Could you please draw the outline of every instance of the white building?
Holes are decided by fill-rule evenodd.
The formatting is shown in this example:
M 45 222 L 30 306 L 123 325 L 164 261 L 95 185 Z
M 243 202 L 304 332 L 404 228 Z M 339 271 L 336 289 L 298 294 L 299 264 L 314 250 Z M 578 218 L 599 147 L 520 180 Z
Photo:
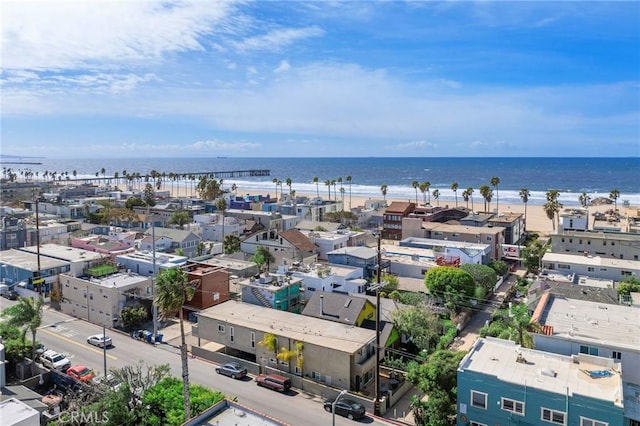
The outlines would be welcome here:
M 89 267 L 92 263 L 101 262 L 110 257 L 99 253 L 85 250 L 57 244 L 41 244 L 39 250 L 40 256 L 45 256 L 50 258 L 69 262 L 70 266 L 69 274 L 73 276 L 83 276 L 85 269 Z M 19 250 L 31 253 L 37 254 L 38 250 L 37 246 L 23 247 Z
M 565 209 L 559 216 L 559 227 L 558 232 L 562 232 L 566 230 L 588 230 L 589 225 L 588 212 L 586 209 L 576 208 L 571 209 Z
M 318 248 L 318 258 L 321 260 L 328 260 L 328 256 L 327 253 L 348 246 L 349 234 L 345 233 L 317 231 L 310 231 L 308 232 L 302 232 L 309 238 L 311 242 L 315 243 Z
M 595 278 L 611 280 L 618 282 L 623 280 L 629 276 L 634 276 L 640 278 L 640 261 L 632 260 L 618 259 L 611 257 L 607 257 L 559 253 L 546 253 L 542 259 L 542 265 L 543 269 L 555 270 L 562 274 L 575 274 Z
M 309 266 L 305 265 L 298 267 L 293 267 L 281 266 L 278 272 L 283 273 L 291 273 L 292 277 L 303 279 L 303 285 L 305 292 L 305 299 L 309 300 L 315 291 L 338 292 L 348 294 L 354 293 L 363 294 L 366 292 L 367 282 L 363 277 L 363 272 L 362 268 L 343 266 L 319 264 L 314 264 Z
M 0 402 L 0 423 L 4 426 L 40 426 L 40 413 L 35 409 L 15 398 L 9 398 Z

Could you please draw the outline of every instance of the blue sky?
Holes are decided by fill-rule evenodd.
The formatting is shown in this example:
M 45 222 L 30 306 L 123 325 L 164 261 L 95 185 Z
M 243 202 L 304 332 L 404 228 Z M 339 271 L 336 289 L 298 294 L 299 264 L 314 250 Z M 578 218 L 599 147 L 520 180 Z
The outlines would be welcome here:
M 431 2 L 425 1 L 240 1 L 60 1 L 4 0 L 1 10 L 1 153 L 5 155 L 37 155 L 52 158 L 139 157 L 474 156 L 640 156 L 640 1 Z

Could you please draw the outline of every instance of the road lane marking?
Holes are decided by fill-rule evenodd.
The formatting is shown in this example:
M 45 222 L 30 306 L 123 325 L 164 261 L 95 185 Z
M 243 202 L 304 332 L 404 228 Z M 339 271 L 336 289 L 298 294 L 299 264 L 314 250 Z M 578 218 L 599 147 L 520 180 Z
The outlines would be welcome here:
M 101 355 L 105 354 L 103 350 L 99 350 L 91 346 L 88 346 L 83 343 L 78 342 L 63 336 L 61 334 L 53 332 L 49 330 L 43 329 L 42 331 L 58 338 L 65 341 L 94 352 Z M 107 357 L 113 360 L 117 360 L 118 358 L 110 354 L 106 354 Z

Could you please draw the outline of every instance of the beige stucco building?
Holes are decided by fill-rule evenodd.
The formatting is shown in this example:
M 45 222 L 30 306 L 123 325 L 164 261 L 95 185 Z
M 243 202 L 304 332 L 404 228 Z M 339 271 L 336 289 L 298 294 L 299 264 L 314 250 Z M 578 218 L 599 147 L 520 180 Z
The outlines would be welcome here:
M 199 312 L 197 332 L 199 338 L 223 345 L 230 350 L 243 352 L 247 359 L 255 357 L 255 362 L 265 367 L 277 368 L 285 373 L 299 375 L 325 384 L 352 391 L 357 391 L 373 380 L 375 371 L 375 331 L 344 324 L 239 302 L 229 301 Z M 274 335 L 277 341 L 277 354 L 262 343 L 268 333 Z M 293 352 L 287 361 L 276 357 L 278 353 L 283 353 L 281 347 Z M 301 363 L 295 353 L 299 347 L 302 342 Z

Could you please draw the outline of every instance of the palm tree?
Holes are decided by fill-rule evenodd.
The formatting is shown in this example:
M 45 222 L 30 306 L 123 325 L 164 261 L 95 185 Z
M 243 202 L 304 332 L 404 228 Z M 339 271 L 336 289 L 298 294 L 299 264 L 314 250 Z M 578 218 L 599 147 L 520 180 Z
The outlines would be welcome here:
M 349 211 L 351 211 L 351 193 L 352 177 L 353 176 L 349 175 L 347 176 L 346 176 L 345 180 L 349 186 Z
M 31 331 L 32 341 L 31 355 L 32 365 L 35 359 L 36 352 L 36 333 L 42 322 L 44 302 L 42 295 L 40 295 L 36 298 L 26 297 L 20 297 L 17 304 L 3 310 L 1 316 L 7 318 L 6 325 L 15 326 L 22 329 L 22 340 L 24 345 L 27 331 Z
M 419 182 L 415 180 L 411 182 L 413 183 L 411 184 L 415 191 L 415 195 L 416 205 L 418 204 L 418 192 Z
M 185 420 L 191 417 L 189 386 L 189 379 L 187 347 L 185 339 L 183 305 L 192 299 L 195 292 L 195 283 L 189 282 L 186 272 L 176 267 L 161 270 L 157 277 L 154 300 L 158 308 L 160 318 L 165 319 L 170 318 L 178 314 L 180 327 L 181 339 L 181 344 L 180 348 L 182 364 L 183 392 Z
M 434 189 L 434 192 L 433 190 L 432 194 L 434 198 L 437 202 L 437 203 L 439 207 L 439 201 L 440 191 L 438 189 Z
M 490 209 L 490 204 L 493 193 L 491 189 L 488 185 L 484 185 L 479 188 L 479 190 L 481 195 L 483 196 L 484 200 L 484 212 L 488 212 L 487 208 L 487 204 L 488 204 Z
M 453 182 L 451 185 L 451 188 L 454 193 L 455 197 L 456 207 L 458 207 L 457 196 L 458 184 L 457 182 Z
M 543 209 L 550 220 L 552 220 L 552 225 L 554 232 L 556 228 L 556 215 L 564 205 L 558 201 L 559 191 L 557 190 L 549 190 L 546 194 L 547 203 L 543 207 Z
M 516 342 L 520 344 L 522 347 L 529 348 L 534 348 L 534 342 L 530 332 L 536 332 L 542 330 L 539 324 L 535 322 L 531 322 L 531 317 L 528 313 L 526 305 L 521 304 L 521 305 L 510 308 L 509 318 L 510 316 L 510 329 L 518 334 L 517 335 Z
M 422 185 L 424 186 L 426 194 L 428 195 L 428 200 L 427 202 L 430 206 L 430 198 L 431 196 L 429 190 L 431 185 L 429 181 L 424 181 Z
M 334 193 L 334 200 L 338 201 L 337 200 L 337 194 L 336 185 L 337 181 L 336 179 L 332 179 L 331 181 L 331 185 L 333 185 Z
M 317 196 L 318 198 L 319 196 L 319 186 L 318 188 L 319 178 L 316 176 L 314 176 L 312 180 L 312 182 L 316 184 Z
M 614 202 L 614 211 L 617 211 L 617 199 L 619 198 L 620 194 L 619 190 L 615 189 L 613 189 L 610 191 L 609 198 L 612 199 Z
M 530 196 L 530 191 L 526 188 L 522 188 L 519 192 L 519 196 L 520 196 L 525 208 L 524 213 L 524 230 L 526 231 L 527 208 L 527 204 Z
M 344 194 L 343 185 L 343 181 L 342 177 L 338 177 L 336 181 L 340 184 L 340 193 L 342 194 L 342 198 L 341 199 L 343 203 L 344 201 Z
M 237 196 L 237 190 L 238 188 L 236 184 L 234 182 L 231 186 L 231 190 L 233 191 L 235 196 Z
M 218 210 L 222 213 L 221 224 L 222 222 L 222 229 L 223 255 L 224 253 L 224 242 L 225 234 L 224 230 L 225 222 L 225 212 L 227 208 L 227 203 L 226 199 L 223 197 L 217 201 L 217 206 Z
M 467 203 L 466 204 L 467 210 L 468 208 L 468 204 L 470 196 L 469 189 L 470 188 L 466 188 L 462 193 L 463 200 Z
M 491 178 L 491 185 L 495 187 L 496 189 L 496 214 L 499 215 L 499 192 L 498 188 L 500 181 L 499 177 L 495 176 Z
M 277 202 L 278 198 L 278 182 L 279 182 L 277 178 L 273 178 L 272 182 L 275 184 L 275 199 Z
M 388 188 L 387 184 L 382 184 L 384 185 L 381 185 L 380 189 L 383 196 L 383 199 L 386 201 L 387 190 Z
M 328 189 L 328 200 L 331 200 L 330 193 L 331 185 L 331 181 L 327 179 L 324 182 Z
M 288 177 L 285 181 L 286 184 L 289 188 L 289 198 L 291 198 L 291 193 L 292 181 L 290 177 Z
M 427 195 L 426 195 L 429 189 L 430 183 L 428 182 L 423 182 L 419 184 L 419 187 L 418 187 L 423 196 L 423 202 L 426 206 L 427 200 Z
M 586 210 L 587 224 L 587 231 L 589 228 L 589 216 L 588 207 L 590 203 L 591 200 L 589 195 L 585 192 L 583 192 L 579 197 L 579 201 L 582 207 Z

